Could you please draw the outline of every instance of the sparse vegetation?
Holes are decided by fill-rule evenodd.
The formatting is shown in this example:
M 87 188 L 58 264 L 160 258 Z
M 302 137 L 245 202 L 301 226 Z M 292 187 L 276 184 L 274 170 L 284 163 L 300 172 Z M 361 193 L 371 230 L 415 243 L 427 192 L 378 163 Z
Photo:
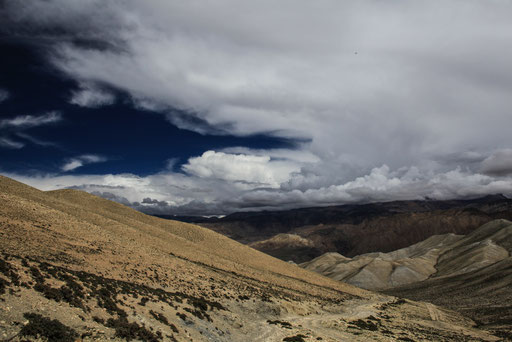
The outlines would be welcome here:
M 349 323 L 359 328 L 364 330 L 377 331 L 378 329 L 378 325 L 373 322 L 369 320 L 365 321 L 361 319 L 360 319 L 351 322 Z
M 302 334 L 298 334 L 298 335 L 287 337 L 286 337 L 282 340 L 285 342 L 307 342 L 303 339 L 306 338 L 307 338 L 307 336 Z
M 291 323 L 283 321 L 277 320 L 267 320 L 267 323 L 273 325 L 281 325 L 282 328 L 291 329 L 292 327 Z
M 6 260 L 0 259 L 0 273 L 1 273 L 10 280 L 10 282 L 0 277 L 0 295 L 1 295 L 5 294 L 6 290 L 9 285 L 19 286 L 20 284 L 20 278 L 15 269 L 15 268 L 10 265 Z
M 164 315 L 159 313 L 152 310 L 150 310 L 149 313 L 157 320 L 166 325 L 170 324 L 169 323 L 167 319 Z
M 19 335 L 23 337 L 30 336 L 36 338 L 45 338 L 49 341 L 56 342 L 74 342 L 78 335 L 76 331 L 66 326 L 56 319 L 50 319 L 42 316 L 36 313 L 25 313 L 24 317 L 28 320 L 28 324 L 23 327 L 20 332 Z
M 184 321 L 188 320 L 187 319 L 187 316 L 185 314 L 177 312 L 176 315 L 181 319 Z
M 5 289 L 6 289 L 8 284 L 9 284 L 5 279 L 1 278 L 0 279 L 0 295 L 6 294 L 5 293 Z
M 146 304 L 149 300 L 150 299 L 146 297 L 142 297 L 139 303 L 138 304 L 142 306 L 145 306 Z
M 143 326 L 139 326 L 136 322 L 129 322 L 125 317 L 121 317 L 117 319 L 110 318 L 105 325 L 114 329 L 115 329 L 115 336 L 126 339 L 128 341 L 135 339 L 147 342 L 156 342 L 161 341 L 162 337 L 155 334 L 150 331 Z
M 97 316 L 93 316 L 92 318 L 94 322 L 99 323 L 104 325 L 105 324 L 105 320 L 104 319 Z

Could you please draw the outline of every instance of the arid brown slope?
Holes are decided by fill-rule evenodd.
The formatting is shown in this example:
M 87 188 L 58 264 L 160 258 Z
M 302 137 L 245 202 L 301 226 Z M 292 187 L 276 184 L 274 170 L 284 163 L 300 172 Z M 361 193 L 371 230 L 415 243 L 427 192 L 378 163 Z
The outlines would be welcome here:
M 287 261 L 303 262 L 327 252 L 336 252 L 349 257 L 372 252 L 387 252 L 406 247 L 435 235 L 452 233 L 465 235 L 482 225 L 495 219 L 512 219 L 512 200 L 499 195 L 470 200 L 436 201 L 402 201 L 317 208 L 296 209 L 287 211 L 231 214 L 221 219 L 198 219 L 198 224 L 218 232 L 243 243 L 251 243 L 259 250 Z M 282 233 L 298 235 L 310 241 L 310 246 L 306 249 L 301 246 L 296 248 L 287 246 L 284 242 L 278 245 L 272 238 Z
M 12 341 L 34 340 L 39 337 L 50 341 L 99 340 L 187 341 L 322 341 L 423 340 L 497 340 L 488 333 L 471 327 L 473 322 L 455 313 L 434 308 L 440 314 L 432 318 L 432 309 L 423 304 L 371 293 L 329 279 L 273 258 L 209 230 L 192 225 L 150 217 L 123 206 L 79 191 L 67 190 L 44 193 L 0 175 L 0 338 Z

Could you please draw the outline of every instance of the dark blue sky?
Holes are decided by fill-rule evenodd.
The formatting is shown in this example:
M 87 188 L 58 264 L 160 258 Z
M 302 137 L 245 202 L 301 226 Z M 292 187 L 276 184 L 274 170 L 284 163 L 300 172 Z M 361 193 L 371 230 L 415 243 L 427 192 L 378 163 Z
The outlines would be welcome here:
M 207 150 L 217 150 L 228 147 L 237 146 L 261 149 L 287 147 L 292 147 L 294 142 L 265 135 L 256 135 L 245 137 L 238 137 L 231 135 L 205 135 L 178 128 L 169 122 L 162 114 L 136 109 L 127 95 L 117 92 L 117 100 L 115 104 L 97 108 L 88 108 L 68 103 L 72 92 L 77 89 L 77 83 L 70 79 L 47 63 L 46 55 L 49 51 L 45 45 L 11 40 L 0 40 L 0 54 L 2 58 L 0 65 L 0 88 L 6 89 L 10 95 L 8 99 L 0 103 L 0 120 L 26 115 L 38 116 L 54 110 L 62 114 L 62 121 L 23 130 L 23 133 L 35 139 L 48 143 L 44 145 L 31 142 L 11 132 L 7 132 L 9 139 L 27 143 L 22 149 L 0 148 L 0 167 L 4 172 L 29 173 L 33 172 L 52 173 L 58 172 L 66 160 L 80 155 L 89 154 L 100 155 L 106 158 L 105 162 L 88 164 L 70 171 L 77 174 L 131 173 L 143 176 L 165 169 L 169 159 L 178 159 L 174 170 L 179 171 L 179 165 L 186 162 L 189 157 L 200 155 Z

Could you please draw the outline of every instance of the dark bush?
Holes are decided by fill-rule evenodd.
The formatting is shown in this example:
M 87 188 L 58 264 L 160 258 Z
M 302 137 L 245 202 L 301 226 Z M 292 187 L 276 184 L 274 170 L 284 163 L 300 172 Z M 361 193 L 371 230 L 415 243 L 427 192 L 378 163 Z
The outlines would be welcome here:
M 147 342 L 157 342 L 161 340 L 159 336 L 146 329 L 144 326 L 140 326 L 134 322 L 130 322 L 124 317 L 120 317 L 122 318 L 114 319 L 110 318 L 107 322 L 107 326 L 115 329 L 115 336 L 126 339 L 128 341 L 135 339 Z
M 52 320 L 35 313 L 25 313 L 24 316 L 30 322 L 22 328 L 19 335 L 22 336 L 42 337 L 48 339 L 49 341 L 62 342 L 73 342 L 78 335 L 75 330 L 66 326 L 56 319 Z
M 288 342 L 307 342 L 303 339 L 306 338 L 307 338 L 307 336 L 300 334 L 297 335 L 284 338 L 283 341 Z

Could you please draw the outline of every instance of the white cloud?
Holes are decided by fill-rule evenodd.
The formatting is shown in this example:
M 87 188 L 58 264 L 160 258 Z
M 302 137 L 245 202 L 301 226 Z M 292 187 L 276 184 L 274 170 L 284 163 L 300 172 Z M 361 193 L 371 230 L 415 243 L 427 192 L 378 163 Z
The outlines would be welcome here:
M 384 164 L 394 168 L 421 163 L 441 150 L 458 154 L 472 149 L 479 153 L 512 144 L 508 131 L 511 77 L 502 71 L 510 69 L 512 49 L 508 43 L 512 29 L 510 2 L 493 0 L 489 3 L 458 0 L 451 1 L 379 2 L 368 0 L 351 3 L 327 0 L 314 5 L 307 1 L 282 1 L 278 6 L 272 1 L 244 2 L 225 0 L 199 6 L 194 3 L 156 0 L 112 2 L 107 6 L 97 0 L 89 0 L 78 3 L 61 0 L 39 1 L 29 0 L 20 5 L 9 3 L 14 25 L 29 25 L 34 31 L 62 27 L 68 35 L 109 43 L 114 49 L 75 45 L 66 39 L 57 39 L 55 65 L 81 82 L 104 84 L 130 93 L 137 104 L 160 111 L 170 107 L 185 110 L 186 115 L 206 121 L 211 127 L 233 134 L 271 133 L 278 136 L 311 139 L 309 151 L 324 161 L 336 160 L 365 170 Z M 205 132 L 206 127 L 169 113 L 170 120 L 184 128 Z M 88 103 L 94 96 L 87 91 L 77 103 Z
M 21 132 L 17 132 L 16 135 L 17 136 L 27 141 L 40 146 L 46 147 L 51 146 L 55 147 L 59 147 L 59 145 L 53 142 L 51 142 L 43 140 L 36 138 L 31 135 Z
M 22 115 L 7 119 L 0 120 L 0 147 L 17 149 L 21 149 L 25 146 L 24 142 L 17 141 L 17 138 L 21 138 L 27 141 L 43 146 L 55 146 L 57 145 L 50 142 L 43 141 L 22 132 L 25 130 L 31 128 L 55 123 L 62 120 L 61 114 L 57 112 L 49 112 L 40 116 L 26 115 Z M 16 140 L 11 137 L 14 135 L 16 136 Z
M 229 147 L 221 150 L 223 152 L 233 154 L 240 154 L 260 156 L 267 156 L 275 160 L 286 160 L 295 162 L 300 163 L 315 163 L 320 161 L 319 157 L 304 149 L 296 149 L 298 150 L 279 148 L 281 149 L 252 149 L 244 147 Z
M 16 149 L 20 149 L 24 147 L 25 145 L 24 143 L 12 140 L 10 138 L 6 137 L 0 137 L 0 146 L 7 148 Z
M 403 168 L 394 170 L 385 165 L 372 169 L 366 174 L 344 182 L 327 186 L 302 190 L 296 188 L 270 187 L 260 183 L 252 183 L 245 187 L 240 185 L 240 181 L 246 182 L 255 180 L 243 178 L 248 175 L 242 170 L 246 167 L 260 169 L 262 164 L 268 169 L 254 173 L 263 177 L 275 170 L 268 159 L 249 158 L 245 155 L 217 155 L 218 153 L 208 154 L 206 158 L 198 157 L 201 165 L 189 162 L 185 165 L 194 165 L 196 173 L 183 174 L 168 170 L 143 177 L 130 174 L 104 175 L 51 175 L 29 176 L 10 174 L 6 175 L 44 190 L 73 187 L 100 195 L 151 213 L 192 215 L 217 215 L 242 210 L 278 209 L 352 203 L 430 198 L 435 199 L 472 198 L 495 193 L 501 193 L 512 197 L 512 176 L 493 176 L 465 171 L 459 168 L 434 173 L 430 171 L 425 172 L 415 167 Z M 230 172 L 225 165 L 233 166 L 241 162 L 240 168 Z M 292 172 L 282 178 L 292 179 L 301 174 Z M 215 161 L 208 160 L 208 155 L 213 156 Z M 253 177 L 253 173 L 248 173 L 249 177 Z M 222 175 L 222 170 L 229 173 Z
M 49 112 L 42 115 L 37 116 L 31 115 L 21 115 L 13 118 L 0 120 L 0 128 L 11 128 L 22 129 L 40 126 L 43 125 L 55 123 L 63 119 L 62 118 L 61 114 L 57 112 Z
M 258 186 L 278 187 L 283 182 L 289 179 L 290 173 L 299 171 L 300 168 L 298 164 L 289 161 L 271 160 L 270 156 L 262 156 L 242 154 L 231 154 L 222 152 L 206 151 L 199 157 L 190 158 L 188 162 L 182 166 L 183 170 L 192 175 L 202 178 L 210 178 L 243 183 L 255 184 Z
M 0 103 L 6 100 L 10 97 L 10 93 L 7 90 L 0 88 Z
M 79 90 L 73 91 L 69 102 L 76 105 L 83 107 L 96 108 L 103 106 L 112 105 L 115 101 L 115 96 L 110 92 L 104 89 L 100 89 L 100 88 L 91 84 L 81 83 Z
M 102 162 L 103 162 L 107 160 L 105 157 L 97 155 L 83 155 L 76 157 L 69 160 L 61 167 L 61 170 L 65 172 L 71 171 L 83 166 L 87 164 Z
M 72 159 L 64 164 L 61 168 L 61 170 L 66 172 L 69 171 L 73 170 L 82 166 L 83 166 L 83 162 L 80 160 L 76 159 Z

